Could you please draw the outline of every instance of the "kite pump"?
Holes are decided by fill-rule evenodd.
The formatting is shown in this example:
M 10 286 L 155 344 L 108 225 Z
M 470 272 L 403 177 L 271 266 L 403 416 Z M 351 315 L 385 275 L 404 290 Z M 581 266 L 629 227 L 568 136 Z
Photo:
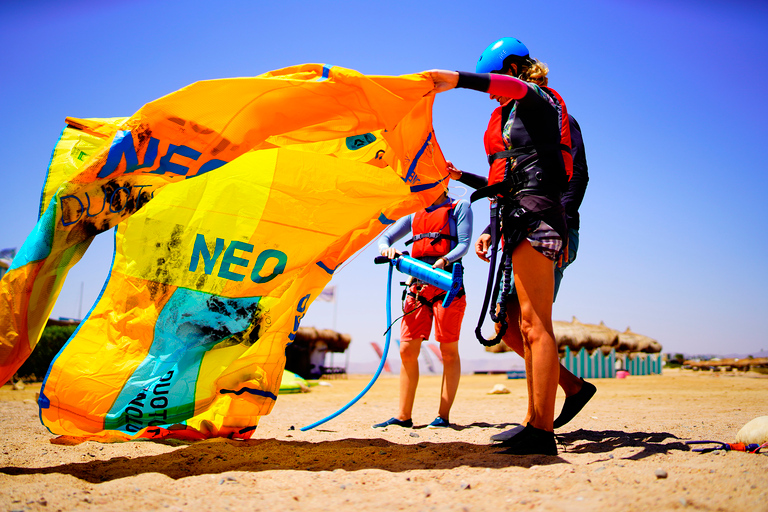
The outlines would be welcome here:
M 437 269 L 428 264 L 413 258 L 404 253 L 391 260 L 384 256 L 378 256 L 373 261 L 378 264 L 390 263 L 389 268 L 387 286 L 387 301 L 386 305 L 387 323 L 386 339 L 379 365 L 372 379 L 361 392 L 346 405 L 334 413 L 316 422 L 301 428 L 300 431 L 306 431 L 316 427 L 340 415 L 362 398 L 373 385 L 381 373 L 386 362 L 391 339 L 391 285 L 393 268 L 397 268 L 401 272 L 446 291 L 446 295 L 443 301 L 443 307 L 448 307 L 461 289 L 463 284 L 463 270 L 459 262 L 453 263 L 453 269 L 451 273 L 441 269 Z
M 463 269 L 459 262 L 454 263 L 452 273 L 441 269 L 434 268 L 429 264 L 411 257 L 406 252 L 391 260 L 383 255 L 375 258 L 374 262 L 378 264 L 385 263 L 390 263 L 401 272 L 428 284 L 435 286 L 447 292 L 442 304 L 446 309 L 452 302 L 461 289 L 463 284 Z

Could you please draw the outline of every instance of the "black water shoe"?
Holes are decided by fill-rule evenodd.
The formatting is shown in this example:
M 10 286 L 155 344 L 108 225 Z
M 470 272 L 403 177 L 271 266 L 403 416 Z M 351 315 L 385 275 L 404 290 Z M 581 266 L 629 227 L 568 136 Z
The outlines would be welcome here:
M 544 430 L 536 428 L 528 424 L 523 430 L 507 441 L 503 441 L 500 445 L 508 448 L 499 452 L 501 454 L 524 455 L 531 455 L 535 454 L 542 455 L 557 455 L 558 453 L 554 433 Z
M 561 413 L 554 421 L 553 426 L 556 429 L 562 427 L 574 418 L 584 407 L 596 392 L 596 387 L 582 378 L 582 387 L 577 393 L 565 399 Z
M 494 442 L 503 442 L 508 441 L 521 432 L 525 427 L 522 425 L 518 424 L 511 429 L 495 434 L 490 437 L 490 440 Z

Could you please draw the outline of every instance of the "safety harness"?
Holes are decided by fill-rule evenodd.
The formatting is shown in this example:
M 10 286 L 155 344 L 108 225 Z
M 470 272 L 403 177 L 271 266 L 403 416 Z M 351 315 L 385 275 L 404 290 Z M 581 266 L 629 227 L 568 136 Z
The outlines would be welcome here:
M 447 292 L 442 293 L 437 295 L 431 299 L 428 299 L 416 292 L 411 291 L 410 287 L 418 283 L 412 283 L 409 285 L 405 282 L 401 282 L 401 285 L 405 286 L 402 297 L 403 307 L 403 312 L 405 312 L 405 308 L 404 303 L 407 297 L 412 297 L 421 305 L 418 307 L 426 306 L 433 309 L 435 303 L 440 302 L 445 298 Z M 456 298 L 462 298 L 466 293 L 463 287 L 456 296 Z M 409 314 L 415 310 L 411 310 L 413 311 L 406 313 Z

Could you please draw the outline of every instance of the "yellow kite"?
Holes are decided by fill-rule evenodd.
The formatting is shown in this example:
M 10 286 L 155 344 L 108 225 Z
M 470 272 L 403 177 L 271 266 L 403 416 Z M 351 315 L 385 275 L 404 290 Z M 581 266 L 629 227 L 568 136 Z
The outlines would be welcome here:
M 394 220 L 429 205 L 445 189 L 445 163 L 432 129 L 432 82 L 427 75 L 367 76 L 343 68 L 309 64 L 277 70 L 257 77 L 201 81 L 147 104 L 130 118 L 69 119 L 55 149 L 44 188 L 40 220 L 0 283 L 0 381 L 7 382 L 35 346 L 69 269 L 79 260 L 94 236 L 115 226 L 115 254 L 110 276 L 96 304 L 49 368 L 39 399 L 43 424 L 54 434 L 95 438 L 176 437 L 194 439 L 216 436 L 248 438 L 276 400 L 285 361 L 284 354 L 308 308 L 330 280 L 335 270 Z

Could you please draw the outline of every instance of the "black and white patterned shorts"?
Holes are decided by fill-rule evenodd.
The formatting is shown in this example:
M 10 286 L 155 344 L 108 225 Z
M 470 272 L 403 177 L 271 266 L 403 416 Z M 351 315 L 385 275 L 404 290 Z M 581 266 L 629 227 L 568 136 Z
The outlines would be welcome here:
M 552 261 L 556 261 L 563 247 L 563 242 L 559 234 L 549 225 L 543 221 L 539 221 L 538 225 L 532 232 L 528 234 L 527 239 L 533 248 Z

